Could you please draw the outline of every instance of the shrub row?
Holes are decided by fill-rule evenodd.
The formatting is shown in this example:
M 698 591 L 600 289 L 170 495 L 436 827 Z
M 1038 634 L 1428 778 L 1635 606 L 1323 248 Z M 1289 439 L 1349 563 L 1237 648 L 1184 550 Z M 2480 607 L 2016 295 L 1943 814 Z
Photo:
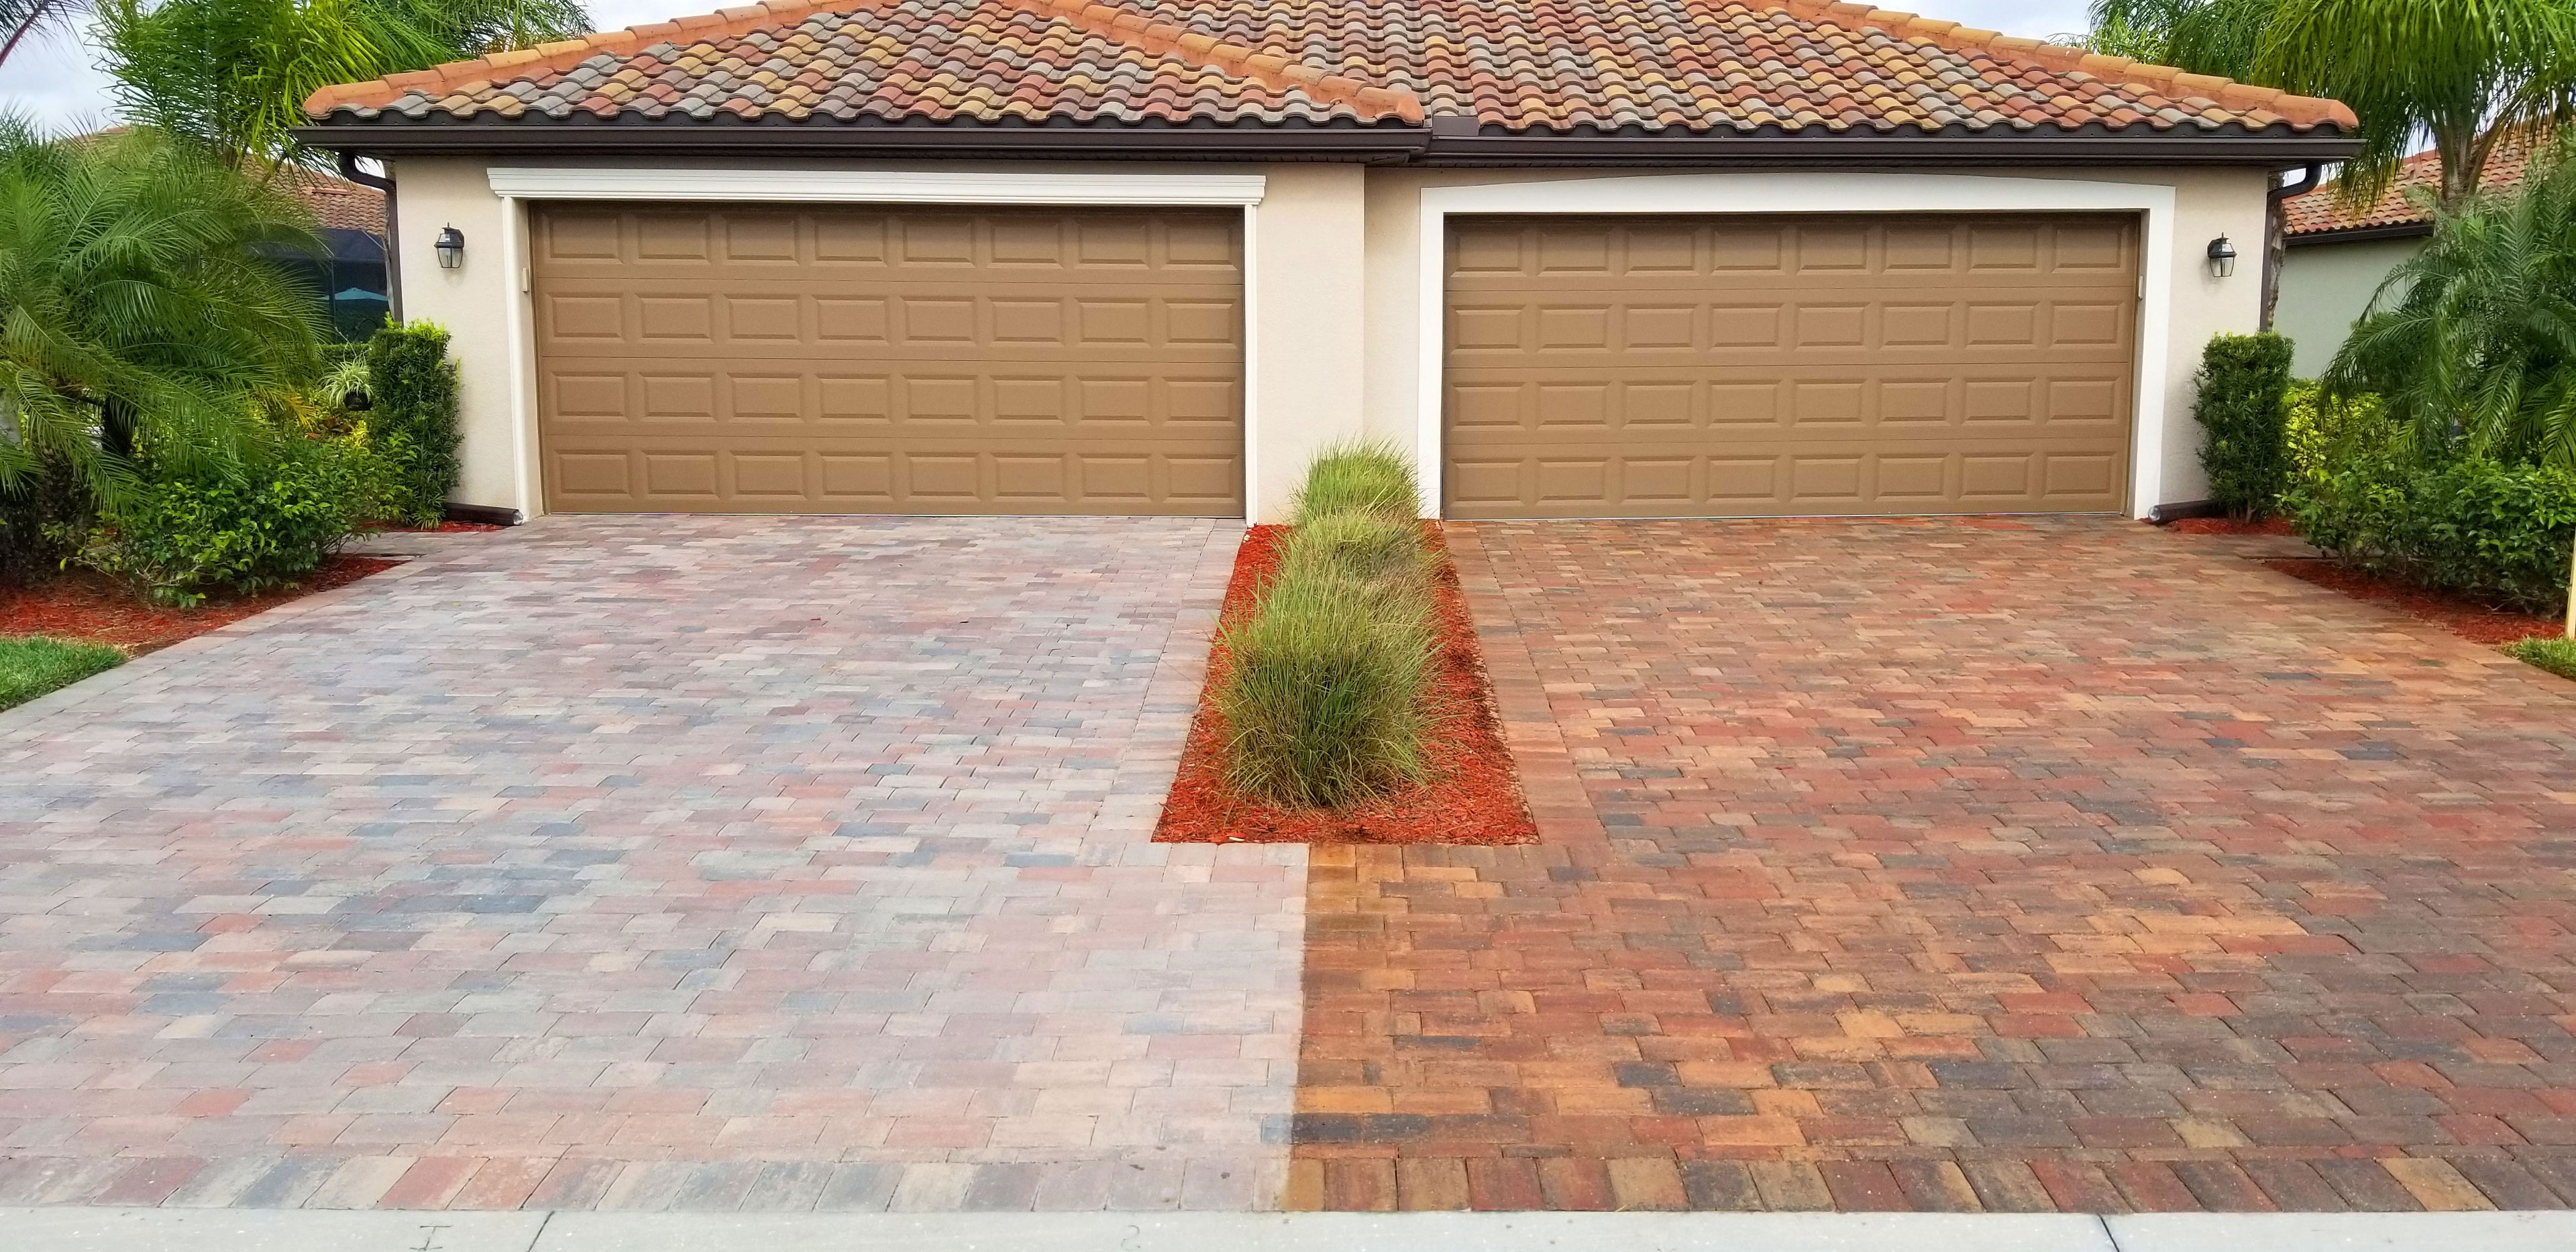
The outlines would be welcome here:
M 2323 397 L 2312 383 L 2293 388 L 2287 408 L 2286 439 L 2294 466 L 2280 507 L 2310 542 L 2356 567 L 2423 586 L 2448 590 L 2531 612 L 2556 613 L 2567 605 L 2571 545 L 2576 545 L 2576 473 L 2557 466 L 2507 464 L 2468 454 L 2419 459 L 2377 402 L 2367 399 L 2338 403 Z
M 1419 492 L 1411 463 L 1389 445 L 1354 444 L 1330 450 L 1310 466 L 1274 577 L 1251 611 L 1223 632 L 1227 664 L 1214 700 L 1228 727 L 1227 782 L 1238 791 L 1292 808 L 1339 808 L 1424 780 L 1424 705 L 1436 643 L 1432 601 L 1435 564 L 1417 518 Z
M 2284 404 L 2291 382 L 2292 344 L 2277 334 L 2216 335 L 2207 347 L 2199 376 L 2195 416 L 2204 430 L 2201 459 L 2208 478 L 2211 499 L 2239 519 L 2258 518 L 2272 511 L 2288 475 Z
M 346 353 L 310 396 L 263 395 L 237 459 L 157 466 L 147 446 L 110 481 L 115 490 L 102 500 L 85 476 L 59 457 L 39 460 L 37 471 L 0 490 L 0 582 L 34 582 L 75 561 L 131 581 L 157 602 L 187 605 L 218 592 L 248 594 L 300 579 L 328 559 L 358 526 L 375 520 L 434 525 L 457 476 L 456 369 L 446 356 L 447 335 L 435 326 L 382 328 L 360 356 Z

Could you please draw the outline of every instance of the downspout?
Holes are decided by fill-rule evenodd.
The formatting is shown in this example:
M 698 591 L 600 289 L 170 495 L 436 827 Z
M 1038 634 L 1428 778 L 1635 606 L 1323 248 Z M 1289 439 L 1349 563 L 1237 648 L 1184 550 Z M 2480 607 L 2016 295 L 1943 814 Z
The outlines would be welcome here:
M 384 196 L 385 230 L 384 245 L 389 318 L 398 326 L 403 320 L 402 282 L 398 246 L 398 224 L 394 181 L 390 178 L 367 173 L 359 167 L 357 154 L 344 150 L 338 154 L 338 166 L 341 176 L 348 181 L 377 190 Z
M 2298 178 L 2273 189 L 2267 194 L 2266 213 L 2266 232 L 2260 329 L 2270 331 L 2274 325 L 2286 250 L 2286 229 L 2284 205 L 2287 200 L 2314 190 L 2319 185 L 2323 165 L 2318 162 L 2305 163 Z

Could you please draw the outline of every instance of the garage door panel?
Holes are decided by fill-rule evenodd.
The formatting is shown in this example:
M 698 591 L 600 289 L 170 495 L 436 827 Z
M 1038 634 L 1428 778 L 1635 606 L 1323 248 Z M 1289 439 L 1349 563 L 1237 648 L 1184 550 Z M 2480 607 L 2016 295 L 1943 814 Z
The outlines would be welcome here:
M 2119 509 L 2125 490 L 2137 253 L 2130 224 L 2117 218 L 1467 218 L 1453 226 L 1446 368 L 1447 505 L 1460 517 Z
M 611 511 L 866 511 L 1241 514 L 1241 259 L 1230 213 L 762 207 L 703 209 L 548 206 L 534 220 L 541 455 L 552 508 Z

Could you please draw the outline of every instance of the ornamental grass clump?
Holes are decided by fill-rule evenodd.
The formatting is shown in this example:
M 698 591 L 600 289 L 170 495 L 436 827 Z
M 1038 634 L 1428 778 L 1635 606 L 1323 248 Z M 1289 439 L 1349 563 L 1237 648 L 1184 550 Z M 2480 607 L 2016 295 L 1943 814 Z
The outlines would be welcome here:
M 1326 515 L 1356 513 L 1409 521 L 1419 515 L 1421 493 L 1412 463 L 1392 444 L 1381 440 L 1360 440 L 1331 445 L 1312 462 L 1294 503 L 1293 522 L 1300 526 Z
M 1424 696 L 1431 680 L 1435 642 L 1431 588 L 1436 566 L 1417 521 L 1412 471 L 1391 449 L 1362 446 L 1329 451 L 1310 468 L 1297 516 L 1273 579 L 1251 612 L 1224 632 L 1227 666 L 1215 702 L 1229 729 L 1226 782 L 1239 792 L 1292 808 L 1343 808 L 1426 781 Z

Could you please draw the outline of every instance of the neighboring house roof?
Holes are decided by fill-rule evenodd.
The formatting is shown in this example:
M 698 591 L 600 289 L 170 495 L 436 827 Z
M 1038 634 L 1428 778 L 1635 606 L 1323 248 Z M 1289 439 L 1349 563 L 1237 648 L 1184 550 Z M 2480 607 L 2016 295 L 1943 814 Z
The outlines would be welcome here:
M 2342 105 L 1856 5 L 1794 0 L 824 0 L 774 0 L 712 16 L 644 26 L 316 92 L 305 109 L 325 124 L 685 124 L 691 121 L 799 125 L 966 122 L 1101 126 L 1424 127 L 1426 117 L 1486 135 L 2157 134 L 2339 136 L 2354 124 Z
M 352 230 L 381 237 L 385 232 L 386 214 L 384 197 L 381 192 L 334 176 L 289 166 L 279 172 L 279 180 L 310 207 L 325 230 Z
M 2386 237 L 2430 233 L 2432 199 L 2439 189 L 2443 168 L 2438 152 L 2427 151 L 2403 160 L 2392 182 L 2377 198 L 2356 209 L 2343 204 L 2340 183 L 2328 183 L 2283 203 L 2286 236 L 2317 243 L 2327 236 Z M 2546 144 L 2536 141 L 2534 131 L 2509 132 L 2497 144 L 2480 174 L 2480 188 L 2488 192 L 2518 188 L 2525 180 L 2536 152 Z

